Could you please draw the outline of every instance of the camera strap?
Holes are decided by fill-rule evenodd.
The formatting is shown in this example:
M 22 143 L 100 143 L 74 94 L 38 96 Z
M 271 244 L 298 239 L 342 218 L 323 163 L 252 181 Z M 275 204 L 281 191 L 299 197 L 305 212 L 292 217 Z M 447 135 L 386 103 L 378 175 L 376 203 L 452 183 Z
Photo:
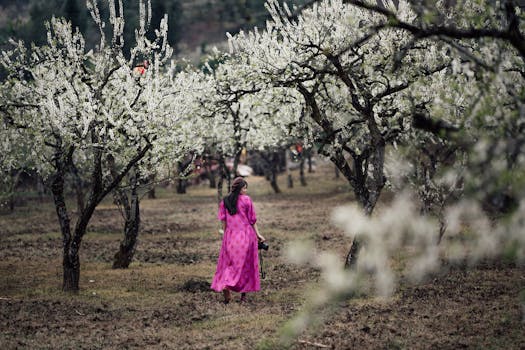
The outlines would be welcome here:
M 262 250 L 260 250 L 258 256 L 259 254 L 259 258 L 260 270 L 261 278 L 264 279 L 266 278 L 266 272 L 264 270 L 263 265 L 263 261 Z

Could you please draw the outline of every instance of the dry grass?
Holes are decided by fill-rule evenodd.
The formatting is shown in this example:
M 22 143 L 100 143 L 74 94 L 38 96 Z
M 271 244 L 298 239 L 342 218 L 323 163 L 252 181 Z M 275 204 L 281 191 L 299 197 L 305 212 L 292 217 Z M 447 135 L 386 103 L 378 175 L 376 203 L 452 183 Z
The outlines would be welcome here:
M 308 174 L 309 186 L 286 189 L 284 175 L 280 180 L 284 194 L 274 195 L 264 178 L 249 178 L 249 191 L 255 203 L 259 218 L 258 225 L 272 247 L 264 256 L 269 277 L 262 282 L 262 291 L 249 296 L 248 304 L 232 303 L 226 306 L 221 303 L 221 296 L 208 290 L 221 243 L 217 232 L 215 192 L 203 185 L 190 188 L 188 195 L 175 195 L 173 189 L 160 189 L 156 200 L 144 200 L 142 204 L 143 227 L 134 262 L 128 270 L 111 270 L 111 260 L 121 239 L 122 219 L 109 200 L 97 210 L 81 248 L 81 291 L 77 296 L 61 293 L 61 243 L 53 207 L 48 203 L 35 203 L 0 218 L 0 342 L 1 349 L 36 348 L 115 349 L 119 348 L 154 349 L 181 349 L 274 348 L 280 331 L 285 323 L 302 308 L 306 293 L 317 285 L 320 273 L 312 269 L 288 264 L 282 255 L 285 243 L 298 239 L 313 239 L 318 247 L 339 252 L 342 261 L 349 240 L 328 222 L 331 209 L 352 199 L 344 179 L 334 180 L 332 167 L 321 167 L 317 173 Z M 366 298 L 344 302 L 327 319 L 325 324 L 302 335 L 295 348 L 316 348 L 316 344 L 338 349 L 349 348 L 521 348 L 525 342 L 519 293 L 525 286 L 523 269 L 511 266 L 491 264 L 472 271 L 454 269 L 418 287 L 403 287 L 392 300 L 384 301 Z

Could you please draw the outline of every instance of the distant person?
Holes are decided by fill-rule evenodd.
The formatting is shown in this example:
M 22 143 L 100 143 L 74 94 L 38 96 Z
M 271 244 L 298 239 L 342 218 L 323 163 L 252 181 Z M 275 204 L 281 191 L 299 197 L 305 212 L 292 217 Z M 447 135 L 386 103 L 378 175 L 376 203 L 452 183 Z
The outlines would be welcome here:
M 231 291 L 241 293 L 241 302 L 246 301 L 246 293 L 260 290 L 259 264 L 258 257 L 258 241 L 264 242 L 265 238 L 259 234 L 256 222 L 256 214 L 251 200 L 247 193 L 247 182 L 241 177 L 237 177 L 233 181 L 230 193 L 221 201 L 217 219 L 222 221 L 224 233 L 216 271 L 211 285 L 212 289 L 218 292 L 223 292 L 225 305 L 231 301 Z
M 134 70 L 135 73 L 140 76 L 145 75 L 146 72 L 149 66 L 149 61 L 147 60 L 143 60 L 143 62 L 135 67 Z

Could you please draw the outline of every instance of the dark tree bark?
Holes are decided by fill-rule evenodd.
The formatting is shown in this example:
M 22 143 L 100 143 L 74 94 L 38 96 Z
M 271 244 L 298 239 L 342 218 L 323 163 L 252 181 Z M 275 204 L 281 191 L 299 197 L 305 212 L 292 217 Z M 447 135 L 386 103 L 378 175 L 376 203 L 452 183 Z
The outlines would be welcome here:
M 280 166 L 280 161 L 279 152 L 273 151 L 268 153 L 261 151 L 259 153 L 265 164 L 264 169 L 265 174 L 265 178 L 269 181 L 271 186 L 275 194 L 281 193 L 280 189 L 277 182 L 277 178 Z
M 229 106 L 230 111 L 233 118 L 233 125 L 235 145 L 235 152 L 233 156 L 233 168 L 231 172 L 227 171 L 228 177 L 228 188 L 230 188 L 230 183 L 232 176 L 236 178 L 238 171 L 238 167 L 243 148 L 244 146 L 241 141 L 241 121 L 239 115 L 239 107 L 236 111 L 231 107 L 233 106 Z
M 124 239 L 121 241 L 119 251 L 114 255 L 113 269 L 123 269 L 128 268 L 132 260 L 135 250 L 140 227 L 140 198 L 138 194 L 138 179 L 139 175 L 137 170 L 130 177 L 130 184 L 131 190 L 129 199 L 124 190 L 118 189 L 116 194 L 118 202 L 122 207 L 124 214 L 125 221 L 124 232 Z
M 356 238 L 354 237 L 350 248 L 345 260 L 345 268 L 350 269 L 355 267 L 358 258 L 358 254 L 360 249 L 360 241 Z
M 135 164 L 140 161 L 151 148 L 150 142 L 142 148 L 137 150 L 135 157 L 128 161 L 124 168 L 105 185 L 103 181 L 102 172 L 102 150 L 99 148 L 94 148 L 92 161 L 93 165 L 88 199 L 82 212 L 78 213 L 78 218 L 73 233 L 71 231 L 71 225 L 65 201 L 64 192 L 66 170 L 71 168 L 74 147 L 64 149 L 61 144 L 61 140 L 57 138 L 53 163 L 55 170 L 51 185 L 55 206 L 63 240 L 63 291 L 75 292 L 79 291 L 80 268 L 79 251 L 82 239 L 86 232 L 87 226 L 93 214 L 96 207 L 110 192 L 114 190 Z M 92 137 L 94 144 L 98 142 L 93 131 Z
M 211 171 L 211 167 L 208 173 L 209 183 L 209 187 L 213 189 L 215 189 L 217 186 L 216 178 L 214 172 Z
M 311 148 L 308 148 L 304 150 L 308 163 L 308 173 L 313 173 L 312 150 Z
M 74 149 L 70 147 L 67 151 L 60 146 L 61 140 L 57 138 L 57 146 L 55 151 L 53 164 L 55 171 L 51 181 L 51 190 L 53 197 L 58 220 L 61 231 L 63 242 L 63 284 L 62 289 L 65 291 L 77 291 L 78 287 L 80 268 L 78 254 L 75 254 L 75 250 L 71 250 L 72 244 L 72 238 L 70 220 L 65 200 L 65 182 L 66 170 L 69 166 Z
M 384 15 L 387 20 L 380 26 L 376 27 L 376 32 L 382 28 L 392 27 L 402 29 L 410 33 L 418 40 L 424 40 L 428 38 L 472 39 L 491 38 L 495 40 L 501 40 L 506 42 L 513 47 L 522 58 L 525 58 L 525 36 L 520 29 L 520 19 L 517 10 L 516 2 L 512 1 L 507 1 L 500 8 L 501 13 L 499 15 L 506 17 L 508 23 L 501 27 L 493 26 L 478 28 L 473 24 L 467 28 L 460 28 L 453 24 L 445 24 L 441 21 L 433 24 L 426 24 L 423 26 L 406 22 L 399 18 L 396 13 L 382 6 L 368 3 L 361 0 L 343 0 L 343 3 L 348 3 Z M 452 5 L 453 1 L 448 1 L 447 6 Z M 440 16 L 435 17 L 440 18 Z
M 290 166 L 291 160 L 291 153 L 289 149 L 287 149 L 284 154 L 285 159 L 285 163 L 287 178 L 287 187 L 289 188 L 293 188 L 293 178 L 291 172 Z
M 68 213 L 64 194 L 66 169 L 68 161 L 67 156 L 65 157 L 63 153 L 60 149 L 55 152 L 55 173 L 52 179 L 51 185 L 51 189 L 54 201 L 56 211 L 63 239 L 63 285 L 62 289 L 65 291 L 74 291 L 78 290 L 78 286 L 80 270 L 78 255 L 70 254 L 70 246 L 72 237 L 71 232 L 70 219 Z M 73 154 L 73 149 L 70 149 L 70 154 Z
M 300 162 L 300 168 L 299 166 L 300 174 L 300 180 L 301 186 L 307 186 L 307 182 L 306 181 L 304 169 L 305 167 L 305 160 L 303 156 L 302 155 Z
M 177 193 L 180 194 L 185 194 L 186 192 L 187 184 L 186 173 L 191 165 L 193 161 L 193 160 L 192 156 L 190 158 L 178 163 L 178 173 L 179 175 L 177 181 Z
M 156 199 L 156 190 L 154 185 L 153 184 L 148 192 L 148 198 L 151 199 Z
M 187 182 L 187 180 L 182 178 L 179 178 L 177 181 L 177 193 L 180 194 L 186 194 Z
M 219 175 L 217 183 L 217 199 L 219 206 L 223 196 L 223 177 L 222 170 L 219 170 Z
M 219 179 L 217 189 L 217 197 L 219 205 L 223 197 L 223 193 L 224 179 L 226 179 L 227 191 L 228 193 L 231 186 L 231 174 L 227 166 L 226 165 L 224 156 L 222 154 L 218 156 L 219 168 Z
M 341 66 L 337 59 L 332 57 L 332 62 L 339 72 L 341 80 L 347 85 L 352 96 L 352 103 L 355 109 L 361 113 L 363 118 L 362 123 L 366 124 L 370 137 L 369 142 L 360 154 L 346 146 L 331 153 L 325 153 L 322 145 L 318 151 L 328 156 L 351 186 L 358 202 L 363 208 L 366 215 L 371 215 L 386 181 L 383 171 L 384 161 L 385 140 L 376 123 L 371 101 L 365 101 L 365 105 L 361 105 L 359 98 L 354 94 L 355 88 L 352 81 Z M 328 144 L 338 140 L 341 144 L 345 145 L 346 141 L 341 139 L 330 121 L 319 107 L 316 100 L 316 86 L 311 92 L 300 83 L 298 87 L 311 111 L 311 116 L 314 120 L 323 130 L 325 137 L 321 140 L 323 144 Z M 361 243 L 354 239 L 345 263 L 346 267 L 354 267 Z M 352 160 L 352 167 L 348 162 L 343 152 L 347 152 Z M 369 176 L 369 164 L 374 168 Z
M 273 189 L 275 193 L 281 193 L 281 191 L 278 185 L 277 180 L 278 175 L 281 162 L 279 154 L 279 152 L 273 152 L 272 156 L 271 171 L 271 175 L 270 182 Z

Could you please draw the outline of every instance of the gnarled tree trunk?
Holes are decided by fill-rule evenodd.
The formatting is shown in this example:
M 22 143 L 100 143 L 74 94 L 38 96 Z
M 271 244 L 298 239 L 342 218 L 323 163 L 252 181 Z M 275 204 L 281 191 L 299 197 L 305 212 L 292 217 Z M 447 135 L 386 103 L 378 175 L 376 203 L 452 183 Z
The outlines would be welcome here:
M 59 155 L 56 161 L 56 166 L 57 170 L 52 181 L 51 187 L 56 211 L 63 239 L 63 284 L 62 289 L 65 291 L 77 291 L 79 287 L 80 265 L 78 257 L 78 249 L 76 251 L 70 251 L 71 242 L 72 240 L 70 220 L 67 210 L 64 193 L 65 173 L 65 167 L 64 162 Z
M 128 268 L 132 260 L 136 247 L 140 224 L 140 198 L 138 194 L 138 183 L 137 179 L 138 175 L 138 170 L 130 177 L 131 192 L 129 201 L 127 195 L 124 191 L 120 190 L 119 191 L 118 199 L 123 208 L 125 220 L 124 235 L 124 239 L 121 241 L 119 250 L 114 257 L 113 268 L 116 269 L 120 268 L 121 269 Z

